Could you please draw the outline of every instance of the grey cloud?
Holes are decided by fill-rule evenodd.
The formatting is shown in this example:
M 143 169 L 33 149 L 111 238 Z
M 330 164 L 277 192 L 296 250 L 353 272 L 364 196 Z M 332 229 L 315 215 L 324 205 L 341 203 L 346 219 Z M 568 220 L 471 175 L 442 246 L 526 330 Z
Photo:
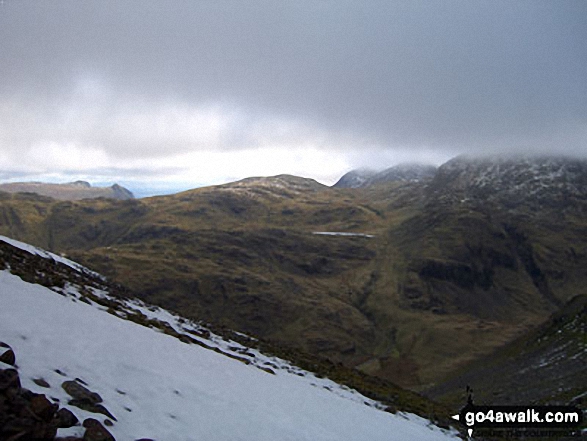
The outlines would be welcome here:
M 525 150 L 564 150 L 586 155 L 587 97 L 587 4 L 583 1 L 402 1 L 302 1 L 290 2 L 260 1 L 137 1 L 9 0 L 0 10 L 0 101 L 15 99 L 41 110 L 41 117 L 51 122 L 52 110 L 65 105 L 80 78 L 96 78 L 105 83 L 115 98 L 102 105 L 106 107 L 141 99 L 152 108 L 169 103 L 186 103 L 196 108 L 213 103 L 241 111 L 240 127 L 232 127 L 220 148 L 242 147 L 252 125 L 276 117 L 331 134 L 333 140 L 356 140 L 355 149 L 370 148 L 502 150 L 514 148 Z M 142 142 L 109 137 L 117 132 L 107 126 L 81 130 L 120 152 L 140 150 Z M 174 151 L 187 148 L 181 138 L 168 148 Z M 149 149 L 156 151 L 161 143 L 157 140 Z
M 187 169 L 180 167 L 158 167 L 142 168 L 132 167 L 128 168 L 118 167 L 104 167 L 100 168 L 83 170 L 87 176 L 94 176 L 104 181 L 111 180 L 124 174 L 129 179 L 144 179 L 155 178 L 161 176 L 166 176 L 183 172 Z M 61 175 L 76 177 L 80 175 L 79 170 L 66 170 L 61 171 Z

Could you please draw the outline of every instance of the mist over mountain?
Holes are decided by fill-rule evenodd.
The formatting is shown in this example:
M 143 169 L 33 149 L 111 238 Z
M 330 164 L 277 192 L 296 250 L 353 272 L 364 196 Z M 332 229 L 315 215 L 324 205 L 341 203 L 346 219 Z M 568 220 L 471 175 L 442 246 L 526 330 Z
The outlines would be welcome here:
M 405 163 L 391 167 L 379 172 L 365 169 L 352 170 L 341 177 L 333 186 L 337 188 L 359 188 L 387 182 L 416 182 L 430 178 L 436 173 L 436 167 L 428 165 L 413 163 Z
M 510 158 L 479 158 L 460 156 L 442 165 L 431 184 L 431 188 L 437 197 L 468 198 L 474 198 L 480 201 L 493 201 L 503 204 L 509 208 L 519 204 L 543 204 L 553 206 L 576 208 L 576 203 L 584 202 L 587 192 L 587 160 L 567 157 L 554 157 L 550 156 Z
M 355 170 L 352 170 L 343 175 L 332 187 L 345 188 L 358 188 L 364 186 L 369 180 L 373 176 L 377 175 L 376 171 L 368 169 L 359 169 Z

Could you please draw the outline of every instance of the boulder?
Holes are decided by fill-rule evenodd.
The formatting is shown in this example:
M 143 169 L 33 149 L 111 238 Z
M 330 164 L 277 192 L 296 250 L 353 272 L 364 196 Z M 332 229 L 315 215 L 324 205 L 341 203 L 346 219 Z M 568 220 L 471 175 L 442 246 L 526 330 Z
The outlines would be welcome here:
M 68 402 L 68 404 L 93 413 L 99 413 L 104 415 L 112 419 L 112 420 L 117 421 L 116 417 L 113 416 L 106 407 L 101 404 L 93 404 L 88 402 L 84 400 L 73 399 Z
M 45 388 L 50 388 L 50 384 L 45 380 L 42 378 L 36 378 L 32 380 L 34 381 L 33 382 L 39 386 Z
M 43 421 L 48 422 L 53 420 L 54 416 L 58 409 L 58 405 L 52 403 L 47 399 L 45 395 L 36 394 L 30 401 L 30 410 Z
M 56 414 L 55 419 L 55 423 L 58 428 L 68 428 L 73 426 L 79 423 L 78 419 L 70 410 L 65 408 L 61 408 Z
M 100 395 L 96 393 L 91 391 L 77 382 L 75 381 L 66 381 L 62 383 L 62 388 L 73 398 L 81 402 L 85 402 L 91 404 L 97 404 L 102 402 L 103 400 Z
M 83 425 L 86 429 L 83 439 L 83 441 L 115 441 L 115 439 L 111 433 L 97 420 L 92 418 L 87 418 L 89 419 L 84 420 Z
M 16 362 L 15 357 L 15 355 L 12 349 L 6 349 L 0 356 L 0 362 L 1 362 L 14 366 Z

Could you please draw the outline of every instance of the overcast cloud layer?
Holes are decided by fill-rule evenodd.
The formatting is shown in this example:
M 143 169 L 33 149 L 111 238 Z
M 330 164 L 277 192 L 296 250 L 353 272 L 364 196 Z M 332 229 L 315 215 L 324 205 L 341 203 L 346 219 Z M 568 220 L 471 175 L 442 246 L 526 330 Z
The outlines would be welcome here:
M 0 6 L 0 179 L 86 179 L 96 182 L 173 182 L 188 186 L 216 183 L 253 175 L 292 173 L 332 183 L 349 168 L 364 166 L 380 167 L 411 160 L 439 163 L 461 152 L 561 153 L 587 156 L 587 2 L 582 0 L 452 1 L 251 1 L 5 0 Z

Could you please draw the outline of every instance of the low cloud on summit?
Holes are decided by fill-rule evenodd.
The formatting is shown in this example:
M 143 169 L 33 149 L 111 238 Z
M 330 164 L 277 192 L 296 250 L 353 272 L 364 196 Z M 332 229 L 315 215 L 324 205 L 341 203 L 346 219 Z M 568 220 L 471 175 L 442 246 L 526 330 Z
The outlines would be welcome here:
M 583 1 L 466 1 L 462 0 L 378 2 L 330 1 L 140 1 L 6 0 L 0 7 L 0 168 L 4 179 L 79 179 L 136 182 L 175 182 L 190 186 L 218 183 L 247 176 L 292 173 L 331 183 L 350 168 L 387 166 L 410 160 L 440 163 L 459 153 L 505 152 L 587 155 L 587 4 Z

